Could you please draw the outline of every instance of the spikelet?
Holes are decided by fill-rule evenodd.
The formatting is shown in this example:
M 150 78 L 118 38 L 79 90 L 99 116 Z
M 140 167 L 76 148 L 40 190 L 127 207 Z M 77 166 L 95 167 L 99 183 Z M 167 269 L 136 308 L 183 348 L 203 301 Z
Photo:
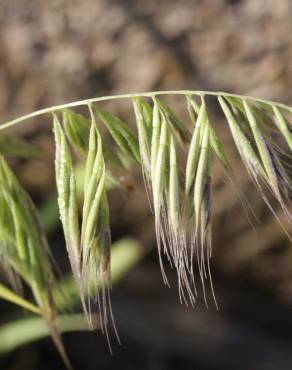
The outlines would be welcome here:
M 67 138 L 70 145 L 78 151 L 83 157 L 87 155 L 89 142 L 90 122 L 83 115 L 75 113 L 71 110 L 67 109 L 63 111 L 63 127 Z
M 203 131 L 202 129 L 205 125 L 208 119 L 207 115 L 206 106 L 203 100 L 199 109 L 197 118 L 195 124 L 195 126 L 189 148 L 188 153 L 186 168 L 185 193 L 187 197 L 189 195 L 194 184 L 194 180 L 196 175 L 196 170 L 199 156 L 200 152 L 200 143 L 202 136 Z M 194 102 L 192 99 L 188 97 L 189 113 L 190 111 L 191 118 L 194 117 L 194 108 L 193 110 Z
M 81 272 L 82 276 L 82 286 L 89 291 L 89 297 L 93 297 L 98 303 L 100 312 L 101 327 L 107 338 L 110 350 L 111 349 L 107 326 L 110 321 L 112 324 L 119 342 L 119 340 L 112 312 L 110 297 L 109 292 L 111 285 L 110 269 L 111 241 L 109 221 L 109 211 L 106 191 L 105 176 L 106 172 L 103 151 L 102 139 L 96 125 L 93 109 L 89 106 L 92 120 L 89 141 L 89 147 L 86 161 L 84 185 L 84 201 L 82 215 L 81 242 L 82 262 Z M 95 281 L 95 283 L 92 290 L 92 281 Z M 88 303 L 89 311 L 91 310 L 89 301 Z
M 150 184 L 151 172 L 151 159 L 150 155 L 151 143 L 151 126 L 152 116 L 151 118 L 148 116 L 152 115 L 152 108 L 147 104 L 140 98 L 134 98 L 133 101 L 134 110 L 135 114 L 138 133 L 139 147 L 141 162 L 143 176 L 149 189 Z
M 180 262 L 178 261 L 179 245 L 182 241 L 178 234 L 181 233 L 179 222 L 179 188 L 177 172 L 176 153 L 175 143 L 169 129 L 169 125 L 155 100 L 153 109 L 146 103 L 140 99 L 136 98 L 133 102 L 138 132 L 142 172 L 148 197 L 155 216 L 155 221 L 159 259 L 164 280 L 167 285 L 167 280 L 163 265 L 161 247 L 164 247 L 163 253 L 167 255 L 170 260 L 170 255 L 178 271 Z M 152 201 L 149 199 L 152 195 Z M 166 238 L 165 232 L 168 234 Z
M 74 278 L 80 290 L 81 267 L 80 246 L 78 211 L 76 188 L 76 183 L 74 173 L 73 164 L 69 146 L 65 135 L 61 125 L 56 115 L 54 115 L 54 121 L 53 123 L 56 149 L 55 158 L 55 166 L 56 180 L 58 195 L 58 200 L 60 215 L 65 237 L 67 250 Z
M 187 305 L 189 301 L 193 306 L 196 300 L 193 290 L 192 291 L 189 275 L 189 263 L 187 250 L 185 230 L 182 219 L 181 198 L 181 193 L 178 172 L 178 165 L 175 141 L 172 135 L 170 133 L 169 150 L 169 174 L 167 194 L 168 198 L 167 210 L 168 220 L 168 236 L 170 249 L 170 253 L 172 257 L 173 263 L 176 269 L 178 278 L 178 285 L 180 301 L 184 301 Z M 186 298 L 185 290 L 187 294 Z
M 232 135 L 237 148 L 244 163 L 250 175 L 258 186 L 260 177 L 264 180 L 267 180 L 266 174 L 258 157 L 252 146 L 251 141 L 246 136 L 236 121 L 230 109 L 225 101 L 223 97 L 219 96 L 218 99 L 222 109 L 226 117 Z
M 285 208 L 284 204 L 282 200 L 278 181 L 277 174 L 277 170 L 275 166 L 274 160 L 273 158 L 275 154 L 272 149 L 268 144 L 263 135 L 259 127 L 256 119 L 250 106 L 248 102 L 244 99 L 243 103 L 247 120 L 250 125 L 252 132 L 254 138 L 261 162 L 266 174 L 266 178 L 267 182 L 279 203 Z
M 43 310 L 48 310 L 48 295 L 53 283 L 53 275 L 51 266 L 48 255 L 48 248 L 46 239 L 40 226 L 37 212 L 30 198 L 21 186 L 9 167 L 5 160 L 2 156 L 0 159 L 0 176 L 1 230 L 1 255 L 17 274 L 31 286 L 37 303 Z
M 32 201 L 20 184 L 2 156 L 0 159 L 0 203 L 1 207 L 0 218 L 0 251 L 1 259 L 5 260 L 5 265 L 10 267 L 14 274 L 18 274 L 28 285 L 31 289 L 36 302 L 50 330 L 52 338 L 67 368 L 70 369 L 71 365 L 64 348 L 59 332 L 56 320 L 57 314 L 52 294 L 52 287 L 54 283 L 54 277 L 50 261 L 47 241 L 39 221 L 39 217 L 36 209 Z
M 122 151 L 130 157 L 140 163 L 139 144 L 136 136 L 128 126 L 116 116 L 100 108 L 94 107 L 94 109 L 98 116 L 105 125 L 114 140 Z
M 247 101 L 243 99 L 241 108 L 245 114 L 245 121 L 251 130 L 250 136 L 244 133 L 236 121 L 229 107 L 222 97 L 218 97 L 220 104 L 229 124 L 230 129 L 238 150 L 252 180 L 253 180 L 261 196 L 290 240 L 290 236 L 278 217 L 273 207 L 268 199 L 264 189 L 262 183 L 270 190 L 280 204 L 289 220 L 292 218 L 288 208 L 287 203 L 290 191 L 289 178 L 277 155 L 276 151 L 264 136 L 262 131 L 259 127 L 257 121 L 253 112 Z
M 209 133 L 210 145 L 216 156 L 226 171 L 226 172 L 232 179 L 234 176 L 233 171 L 231 165 L 223 148 L 221 141 L 216 132 L 208 117 L 207 117 L 209 124 Z M 187 100 L 187 107 L 192 123 L 197 126 L 195 114 L 200 115 L 200 109 L 204 108 L 206 111 L 206 107 L 204 99 L 200 108 L 197 103 L 193 100 L 191 95 L 186 96 Z M 205 114 L 207 115 L 207 111 Z
M 165 102 L 164 102 L 156 96 L 155 95 L 153 99 L 155 103 L 158 106 L 160 111 L 163 115 L 169 124 L 169 128 L 172 133 L 177 141 L 182 145 L 189 140 L 189 132 L 185 126 L 178 118 L 172 110 L 167 106 Z
M 179 136 L 173 134 L 173 121 L 169 120 L 174 118 L 164 103 L 154 98 L 150 155 L 151 179 L 151 184 L 153 200 L 153 207 L 159 259 L 165 284 L 168 284 L 162 261 L 162 254 L 165 254 L 171 265 L 175 267 L 178 278 L 178 284 L 180 300 L 194 304 L 195 298 L 191 288 L 188 273 L 189 266 L 184 227 L 182 219 L 181 200 L 181 187 L 179 181 L 176 142 Z M 187 299 L 185 292 L 189 295 Z
M 167 124 L 165 117 L 160 117 L 159 107 L 155 104 L 153 111 L 153 124 L 151 144 L 151 179 L 153 199 L 153 208 L 155 219 L 155 227 L 157 240 L 159 259 L 164 281 L 167 285 L 168 283 L 164 270 L 162 259 L 161 240 L 162 240 L 164 249 L 163 252 L 169 257 L 165 237 L 164 224 L 165 214 L 163 215 L 164 210 L 164 190 L 166 183 L 166 176 L 167 146 L 169 138 Z M 161 219 L 163 217 L 163 221 L 161 224 Z
M 207 306 L 207 301 L 205 289 L 205 280 L 208 279 L 211 285 L 212 291 L 213 293 L 212 283 L 209 261 L 211 254 L 211 238 L 210 234 L 211 224 L 211 157 L 210 132 L 208 120 L 206 120 L 202 128 L 202 133 L 200 141 L 200 151 L 194 183 L 194 190 L 193 188 L 194 196 L 194 234 L 191 241 L 196 244 L 194 247 L 197 251 L 197 262 L 202 285 L 205 302 Z M 215 300 L 214 292 L 213 294 Z
M 274 106 L 273 105 L 273 109 L 274 117 L 275 121 L 280 131 L 284 137 L 291 151 L 292 151 L 292 134 L 290 129 L 286 120 L 281 112 L 278 107 Z

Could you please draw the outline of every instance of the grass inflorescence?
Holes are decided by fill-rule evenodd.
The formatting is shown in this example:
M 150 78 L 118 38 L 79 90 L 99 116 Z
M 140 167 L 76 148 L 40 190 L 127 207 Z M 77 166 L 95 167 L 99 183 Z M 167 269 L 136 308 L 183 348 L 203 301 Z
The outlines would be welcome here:
M 42 114 L 52 114 L 56 148 L 55 163 L 59 210 L 71 267 L 80 295 L 84 310 L 90 322 L 92 301 L 96 301 L 99 307 L 102 329 L 108 338 L 107 326 L 110 321 L 115 327 L 110 300 L 110 265 L 111 243 L 107 179 L 113 177 L 109 165 L 110 159 L 105 149 L 105 130 L 111 138 L 118 157 L 134 162 L 140 167 L 152 211 L 154 215 L 159 259 L 164 281 L 168 285 L 164 264 L 166 259 L 177 272 L 180 300 L 195 305 L 198 294 L 197 283 L 195 277 L 198 273 L 205 301 L 208 305 L 207 290 L 210 289 L 216 305 L 211 273 L 210 260 L 212 253 L 212 192 L 213 164 L 217 159 L 224 168 L 247 211 L 248 207 L 245 197 L 237 188 L 236 180 L 229 156 L 220 139 L 214 123 L 210 118 L 206 96 L 211 95 L 216 97 L 240 157 L 260 194 L 276 217 L 276 213 L 268 198 L 271 193 L 291 221 L 290 205 L 291 183 L 286 159 L 292 150 L 291 107 L 281 104 L 260 99 L 224 93 L 185 91 L 173 92 L 156 92 L 97 98 L 62 105 L 31 113 L 0 126 L 1 130 Z M 11 279 L 12 286 L 18 291 L 22 279 L 31 287 L 37 307 L 45 316 L 52 315 L 54 304 L 50 292 L 54 279 L 46 239 L 38 222 L 37 212 L 31 200 L 19 183 L 3 157 L 0 157 L 0 262 Z M 118 117 L 102 108 L 99 102 L 120 98 L 129 99 L 133 105 L 136 129 L 132 128 Z M 189 115 L 189 124 L 184 124 L 161 98 L 162 94 L 177 94 L 185 96 L 186 109 Z M 83 205 L 80 209 L 77 197 L 74 163 L 77 157 L 84 161 L 85 169 L 83 192 Z M 84 104 L 88 107 L 88 115 L 77 114 L 71 109 Z

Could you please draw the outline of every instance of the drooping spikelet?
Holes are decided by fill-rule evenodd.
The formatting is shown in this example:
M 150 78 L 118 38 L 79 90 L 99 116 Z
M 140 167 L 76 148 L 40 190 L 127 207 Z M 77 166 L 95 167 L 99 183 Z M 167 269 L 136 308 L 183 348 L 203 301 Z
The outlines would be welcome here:
M 74 148 L 84 157 L 87 155 L 89 142 L 90 121 L 83 116 L 72 111 L 73 110 L 66 109 L 63 113 L 63 128 L 69 143 Z
M 152 194 L 152 206 L 155 218 L 155 225 L 159 259 L 165 284 L 168 283 L 164 270 L 162 254 L 166 256 L 170 263 L 177 270 L 179 291 L 181 300 L 187 301 L 184 291 L 187 291 L 190 302 L 193 304 L 195 300 L 194 295 L 190 287 L 190 282 L 188 276 L 188 271 L 189 267 L 184 228 L 182 219 L 181 198 L 181 186 L 179 180 L 176 141 L 178 138 L 174 133 L 174 116 L 164 103 L 154 98 L 153 113 L 151 131 L 151 136 L 148 140 L 150 148 L 150 177 L 149 181 Z
M 163 252 L 169 257 L 165 236 L 164 221 L 166 219 L 164 199 L 164 192 L 166 184 L 167 148 L 169 138 L 169 134 L 165 117 L 161 117 L 158 106 L 155 104 L 153 111 L 153 128 L 151 144 L 151 179 L 153 199 L 153 208 L 155 219 L 155 227 L 157 239 L 159 257 L 161 268 L 163 274 L 164 282 L 167 283 L 167 279 L 164 270 L 162 260 L 161 239 L 163 243 Z M 163 216 L 164 218 L 163 222 L 160 221 Z
M 211 150 L 213 149 L 216 155 L 222 163 L 225 169 L 229 172 L 229 165 L 220 141 L 210 122 L 208 117 L 204 98 L 202 98 L 200 108 L 190 95 L 187 99 L 188 110 L 190 117 L 194 125 L 195 125 L 187 157 L 185 190 L 187 203 L 192 202 L 192 207 L 188 206 L 189 215 L 192 227 L 191 236 L 191 277 L 194 281 L 193 258 L 196 250 L 196 258 L 205 301 L 207 305 L 205 281 L 209 281 L 214 300 L 216 304 L 211 275 L 210 265 L 211 251 L 212 246 L 211 239 L 211 167 L 212 161 Z
M 203 128 L 205 127 L 208 117 L 207 118 L 206 106 L 203 100 L 198 113 L 197 118 L 194 123 L 195 125 L 190 144 L 187 157 L 185 177 L 186 177 L 185 184 L 185 193 L 187 197 L 190 193 L 192 188 L 193 188 L 196 175 L 196 171 L 199 157 L 200 153 L 200 149 L 201 145 L 200 145 L 203 134 Z M 194 103 L 191 98 L 188 98 L 188 103 L 190 104 L 189 111 L 194 116 L 194 111 L 193 107 Z
M 252 130 L 244 132 L 236 120 L 234 115 L 223 97 L 218 98 L 220 104 L 229 124 L 230 129 L 237 148 L 250 176 L 256 185 L 263 199 L 283 228 L 286 231 L 276 214 L 275 211 L 267 197 L 263 184 L 270 190 L 282 207 L 289 219 L 291 218 L 290 213 L 286 204 L 290 190 L 289 188 L 289 177 L 281 163 L 281 161 L 268 137 L 264 136 L 263 132 L 260 128 L 252 108 L 248 102 L 244 99 L 238 102 L 238 108 L 243 115 L 241 125 L 244 124 Z
M 202 128 L 202 136 L 200 142 L 200 152 L 194 184 L 194 216 L 195 224 L 194 226 L 195 230 L 193 240 L 193 242 L 197 251 L 197 260 L 205 301 L 207 303 L 204 280 L 209 278 L 211 283 L 209 264 L 209 259 L 211 256 L 210 223 L 211 219 L 211 156 L 210 137 L 210 133 L 208 121 L 207 120 Z
M 93 107 L 98 116 L 105 125 L 114 140 L 122 151 L 140 163 L 139 144 L 136 135 L 132 131 L 124 122 L 114 115 L 109 112 L 102 109 L 98 107 Z
M 82 215 L 81 242 L 82 262 L 81 272 L 83 288 L 89 290 L 89 296 L 93 296 L 98 303 L 100 312 L 101 324 L 102 329 L 106 335 L 110 347 L 107 325 L 111 320 L 118 340 L 119 340 L 113 317 L 109 292 L 111 285 L 110 269 L 111 243 L 111 239 L 109 221 L 109 210 L 106 189 L 105 176 L 106 172 L 103 151 L 102 139 L 95 122 L 94 113 L 91 107 L 89 107 L 92 121 L 91 125 L 89 141 L 89 147 L 86 162 L 84 184 L 84 201 Z M 96 281 L 93 285 L 91 281 Z
M 33 203 L 16 178 L 3 157 L 0 157 L 0 226 L 1 230 L 0 235 L 0 250 L 1 256 L 13 269 L 25 281 L 30 285 L 33 291 L 36 302 L 44 311 L 49 309 L 49 296 L 53 281 L 53 274 L 50 261 L 48 255 L 48 247 L 46 239 L 40 225 L 38 215 Z
M 280 131 L 284 137 L 291 151 L 292 151 L 292 133 L 286 120 L 280 110 L 277 106 L 273 106 L 273 111 L 275 120 Z
M 90 131 L 88 131 L 88 138 L 85 137 L 86 133 L 85 126 L 81 126 L 81 132 L 78 131 L 78 126 L 70 127 L 74 132 L 74 138 L 71 132 L 71 145 L 82 150 L 86 158 L 83 193 L 84 199 L 82 213 L 82 224 L 79 228 L 78 207 L 73 162 L 67 140 L 61 125 L 56 116 L 54 118 L 54 128 L 56 147 L 56 176 L 60 214 L 66 241 L 67 249 L 74 277 L 80 290 L 80 295 L 84 310 L 88 317 L 91 327 L 91 300 L 98 302 L 100 313 L 100 321 L 102 329 L 105 333 L 109 342 L 107 327 L 109 320 L 114 324 L 109 295 L 110 283 L 110 254 L 111 242 L 109 226 L 109 212 L 106 191 L 106 173 L 101 136 L 97 128 L 92 109 L 89 106 L 91 115 Z M 75 121 L 71 116 L 72 126 Z M 88 296 L 88 302 L 85 301 L 85 296 Z M 64 125 L 68 124 L 65 119 Z
M 65 135 L 61 125 L 56 115 L 54 117 L 54 132 L 56 149 L 55 162 L 56 181 L 58 194 L 58 200 L 60 215 L 66 241 L 66 245 L 69 258 L 73 274 L 73 275 L 80 290 L 80 279 L 81 275 L 80 266 L 80 242 L 79 229 L 78 210 L 76 188 L 76 184 L 72 159 L 69 146 Z
M 57 314 L 52 293 L 52 288 L 55 280 L 49 256 L 48 244 L 40 223 L 38 213 L 31 199 L 22 187 L 11 170 L 3 157 L 0 157 L 0 251 L 1 259 L 12 271 L 23 279 L 31 289 L 35 300 L 40 311 L 47 323 L 53 340 L 68 369 L 72 367 L 66 353 L 59 332 L 56 320 Z
M 151 174 L 151 159 L 150 152 L 151 148 L 152 114 L 152 108 L 140 98 L 134 98 L 133 101 L 134 110 L 135 114 L 138 133 L 139 147 L 141 162 L 142 169 L 144 180 L 146 181 L 146 185 L 149 189 L 150 184 Z

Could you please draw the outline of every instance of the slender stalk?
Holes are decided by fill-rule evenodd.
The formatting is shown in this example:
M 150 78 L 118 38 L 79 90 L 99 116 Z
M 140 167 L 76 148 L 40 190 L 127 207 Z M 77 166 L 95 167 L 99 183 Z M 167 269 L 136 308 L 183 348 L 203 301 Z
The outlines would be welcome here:
M 48 108 L 41 109 L 17 118 L 0 125 L 0 130 L 3 130 L 7 128 L 18 124 L 26 120 L 39 116 L 55 112 L 62 109 L 88 105 L 97 102 L 119 99 L 129 99 L 137 97 L 149 97 L 151 98 L 158 95 L 183 95 L 212 96 L 218 96 L 222 95 L 232 97 L 250 100 L 257 102 L 263 103 L 267 103 L 267 100 L 259 98 L 254 98 L 247 96 L 223 92 L 207 91 L 178 90 L 180 91 L 165 91 L 145 92 L 129 94 L 123 94 L 108 96 L 99 97 L 72 102 L 60 105 L 53 106 Z M 292 107 L 278 102 L 268 101 L 272 105 L 279 107 L 288 111 L 292 113 Z
M 0 298 L 17 305 L 22 307 L 36 314 L 41 315 L 42 315 L 42 313 L 40 309 L 36 306 L 23 298 L 6 287 L 1 284 L 0 285 Z

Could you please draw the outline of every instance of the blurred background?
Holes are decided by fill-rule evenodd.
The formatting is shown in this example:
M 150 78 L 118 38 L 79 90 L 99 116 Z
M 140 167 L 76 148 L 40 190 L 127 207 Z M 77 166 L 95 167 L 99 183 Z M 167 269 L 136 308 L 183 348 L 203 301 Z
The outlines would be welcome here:
M 0 0 L 0 123 L 43 107 L 91 97 L 139 91 L 184 89 L 224 91 L 256 96 L 292 105 L 292 2 L 288 0 L 115 0 L 50 0 Z M 218 313 L 211 301 L 208 310 L 201 300 L 194 309 L 179 304 L 175 273 L 167 271 L 172 285 L 170 290 L 163 285 L 158 263 L 152 217 L 140 178 L 131 173 L 126 179 L 131 185 L 113 191 L 110 196 L 112 233 L 114 241 L 126 236 L 135 237 L 141 242 L 145 257 L 115 285 L 112 293 L 113 307 L 123 346 L 114 345 L 114 355 L 110 356 L 105 339 L 100 333 L 73 333 L 64 335 L 64 342 L 76 370 L 82 369 L 201 370 L 284 370 L 292 368 L 292 251 L 291 244 L 252 186 L 244 169 L 238 165 L 237 174 L 242 191 L 246 194 L 261 221 L 255 232 L 246 219 L 236 195 L 218 167 L 214 181 L 214 206 L 213 223 L 214 251 L 212 265 L 219 308 Z M 41 209 L 45 209 L 51 202 L 55 187 L 53 162 L 54 152 L 50 122 L 41 118 L 10 130 L 14 135 L 22 137 L 40 147 L 46 154 L 44 159 L 16 160 L 11 161 L 19 177 Z M 0 357 L 0 369 L 8 370 L 64 369 L 50 338 L 26 345 Z M 64 270 L 68 268 L 60 225 L 49 219 L 50 240 L 59 264 Z M 110 107 L 128 122 L 134 122 L 130 104 L 118 101 Z M 216 120 L 224 141 L 237 164 L 237 157 L 229 135 L 225 135 L 224 124 L 221 116 Z M 5 323 L 14 307 L 0 301 L 1 323 Z M 173 99 L 172 106 L 179 116 L 184 108 L 181 101 Z M 279 217 L 283 217 L 282 212 L 277 210 Z M 212 115 L 216 119 L 216 107 Z

